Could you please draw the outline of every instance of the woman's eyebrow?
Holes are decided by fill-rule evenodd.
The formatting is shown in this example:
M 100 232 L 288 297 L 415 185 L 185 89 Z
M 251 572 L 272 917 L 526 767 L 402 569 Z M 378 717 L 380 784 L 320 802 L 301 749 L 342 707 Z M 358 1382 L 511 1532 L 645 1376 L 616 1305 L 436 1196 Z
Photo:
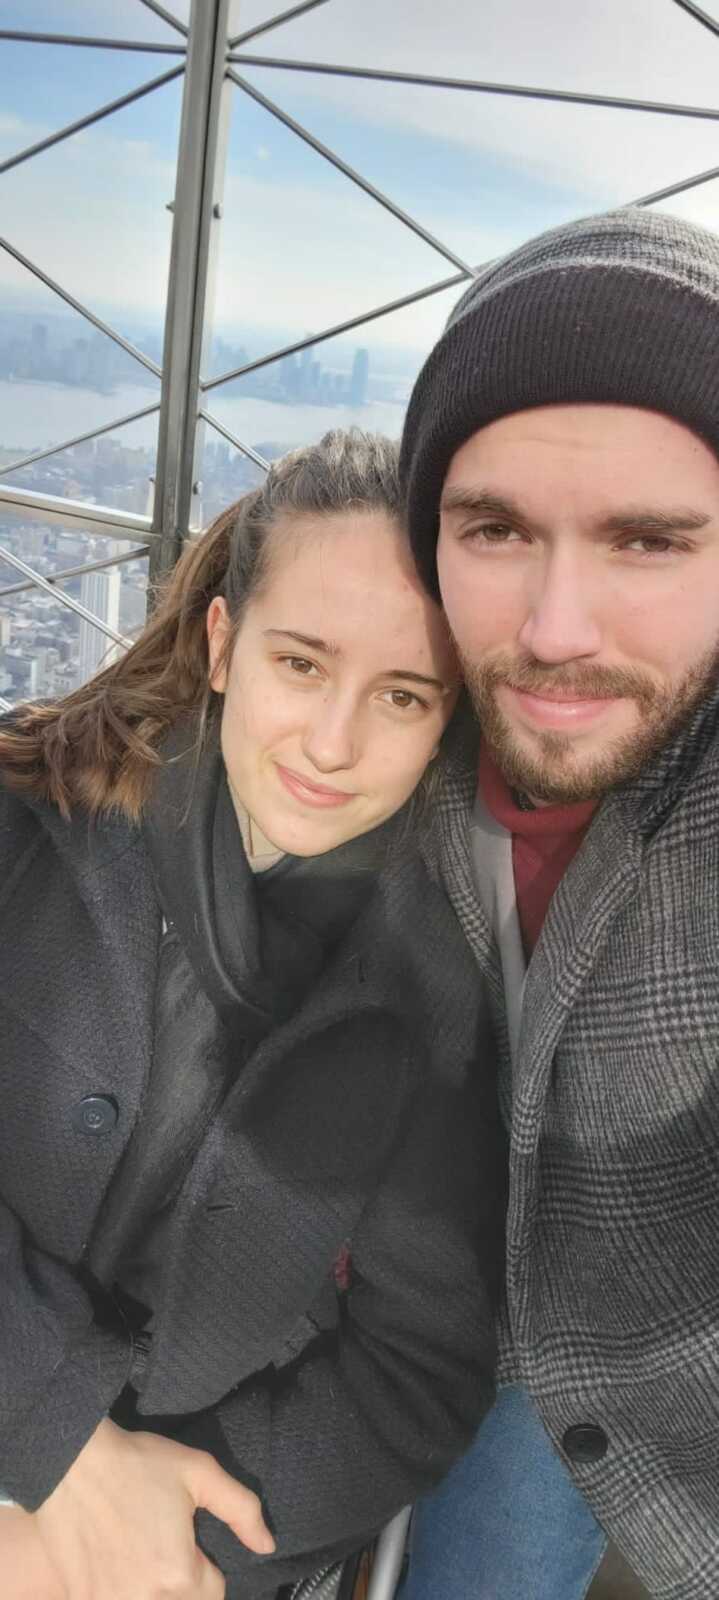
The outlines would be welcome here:
M 264 631 L 264 637 L 271 636 L 288 640 L 333 657 L 340 657 L 343 652 L 337 644 L 290 630 L 270 628 Z M 406 669 L 395 668 L 380 671 L 377 676 L 385 679 L 406 680 L 446 692 L 447 686 L 442 680 Z
M 264 636 L 271 636 L 280 637 L 303 645 L 318 652 L 333 656 L 341 656 L 340 646 L 332 642 L 328 642 L 316 637 L 304 635 L 293 630 L 285 630 L 273 628 L 264 630 Z
M 423 675 L 410 670 L 398 669 L 389 669 L 379 674 L 383 679 L 402 679 L 429 687 L 433 687 L 445 693 L 447 686 L 443 681 L 433 677 Z

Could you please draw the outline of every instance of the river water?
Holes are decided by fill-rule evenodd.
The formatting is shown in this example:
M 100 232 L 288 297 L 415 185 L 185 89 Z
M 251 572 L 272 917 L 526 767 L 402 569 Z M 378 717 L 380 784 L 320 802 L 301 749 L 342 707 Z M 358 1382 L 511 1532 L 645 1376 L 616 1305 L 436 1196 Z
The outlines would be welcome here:
M 58 443 L 152 404 L 157 394 L 149 387 L 122 387 L 107 395 L 77 387 L 31 382 L 0 381 L 0 449 L 23 453 Z M 399 436 L 405 407 L 390 402 L 370 401 L 361 407 L 277 403 L 259 398 L 224 395 L 218 390 L 207 395 L 207 406 L 229 430 L 247 444 L 275 443 L 287 447 L 315 440 L 330 427 L 355 425 Z M 156 437 L 157 417 L 149 417 L 116 433 L 131 446 L 152 446 Z M 220 437 L 210 430 L 208 438 Z

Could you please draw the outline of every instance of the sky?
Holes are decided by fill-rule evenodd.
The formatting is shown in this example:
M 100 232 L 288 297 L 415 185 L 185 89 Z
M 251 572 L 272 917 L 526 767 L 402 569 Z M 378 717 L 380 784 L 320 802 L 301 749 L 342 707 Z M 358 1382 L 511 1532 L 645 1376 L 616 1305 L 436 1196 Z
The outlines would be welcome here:
M 242 67 L 246 80 L 310 130 L 473 266 L 557 221 L 626 201 L 719 164 L 718 122 L 574 106 L 413 86 L 399 86 L 258 67 Z M 622 95 L 709 107 L 719 103 L 719 42 L 670 0 L 545 0 L 353 0 L 329 0 L 315 10 L 258 38 L 245 48 L 259 54 Z M 331 167 L 239 89 L 228 88 L 228 153 L 222 222 L 218 224 L 215 324 L 226 337 L 244 337 L 252 354 L 272 349 L 280 338 L 314 332 L 449 276 L 452 266 Z M 180 79 L 2 177 L 3 234 L 77 296 L 133 337 L 161 323 L 165 301 L 181 86 Z M 0 159 L 174 66 L 174 56 L 0 42 Z M 1 25 L 176 43 L 178 36 L 137 0 L 2 0 Z M 353 344 L 374 341 L 396 351 L 425 349 L 437 335 L 453 295 L 444 294 L 377 323 L 371 332 L 351 336 Z M 51 305 L 24 272 L 0 256 L 0 305 Z M 719 180 L 669 203 L 669 208 L 719 229 Z M 265 0 L 238 0 L 236 26 L 252 26 L 276 9 Z M 719 0 L 703 0 L 705 7 L 719 18 Z M 164 0 L 186 17 L 184 0 Z

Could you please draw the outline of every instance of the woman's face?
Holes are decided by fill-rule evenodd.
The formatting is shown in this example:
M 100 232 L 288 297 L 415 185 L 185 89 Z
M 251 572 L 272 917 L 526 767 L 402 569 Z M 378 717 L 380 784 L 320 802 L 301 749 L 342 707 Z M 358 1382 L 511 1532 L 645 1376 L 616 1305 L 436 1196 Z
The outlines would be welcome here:
M 230 626 L 224 600 L 214 599 L 208 613 L 211 685 L 224 695 L 220 742 L 233 795 L 276 849 L 302 856 L 321 854 L 373 828 L 395 813 L 413 792 L 436 749 L 455 703 L 458 683 L 456 661 L 441 611 L 423 591 L 401 532 L 385 512 L 361 511 L 314 516 L 297 514 L 279 521 L 272 534 L 269 573 L 245 612 L 227 668 L 221 659 Z

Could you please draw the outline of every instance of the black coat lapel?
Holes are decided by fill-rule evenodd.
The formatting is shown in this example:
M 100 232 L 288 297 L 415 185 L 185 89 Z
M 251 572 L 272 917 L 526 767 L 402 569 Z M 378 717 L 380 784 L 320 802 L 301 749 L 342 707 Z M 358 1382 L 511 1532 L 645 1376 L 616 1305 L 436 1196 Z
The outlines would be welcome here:
M 312 1305 L 385 1167 L 411 1102 L 407 1077 L 416 1067 L 401 1018 L 388 1003 L 384 987 L 367 980 L 357 953 L 345 953 L 295 1019 L 275 1030 L 258 1050 L 212 1124 L 176 1205 L 163 1295 L 142 1390 L 142 1412 L 195 1410 L 214 1402 L 245 1377 L 268 1364 L 289 1338 L 301 1311 Z M 210 1303 L 213 1307 L 213 1362 L 202 1386 L 195 1342 Z
M 160 913 L 140 835 L 124 821 L 93 822 L 80 812 L 66 823 L 53 808 L 2 797 L 7 826 L 0 837 L 0 882 L 3 864 L 16 867 L 17 879 L 7 874 L 9 893 L 0 903 L 3 931 L 0 949 L 0 978 L 4 1015 L 3 1059 L 10 1105 L 16 1107 L 20 1072 L 27 1101 L 44 1109 L 29 1125 L 19 1212 L 48 1248 L 66 1259 L 78 1256 L 133 1127 L 149 1072 L 152 1051 L 155 977 L 160 928 Z M 117 1117 L 109 1138 L 88 1139 L 77 1131 L 75 1120 L 89 1096 L 102 1097 Z M 46 1174 L 53 1173 L 62 1202 L 48 1210 L 46 1188 L 27 1183 L 27 1150 L 45 1150 Z M 1 1151 L 6 1196 L 21 1179 L 24 1149 L 14 1138 L 13 1147 Z

